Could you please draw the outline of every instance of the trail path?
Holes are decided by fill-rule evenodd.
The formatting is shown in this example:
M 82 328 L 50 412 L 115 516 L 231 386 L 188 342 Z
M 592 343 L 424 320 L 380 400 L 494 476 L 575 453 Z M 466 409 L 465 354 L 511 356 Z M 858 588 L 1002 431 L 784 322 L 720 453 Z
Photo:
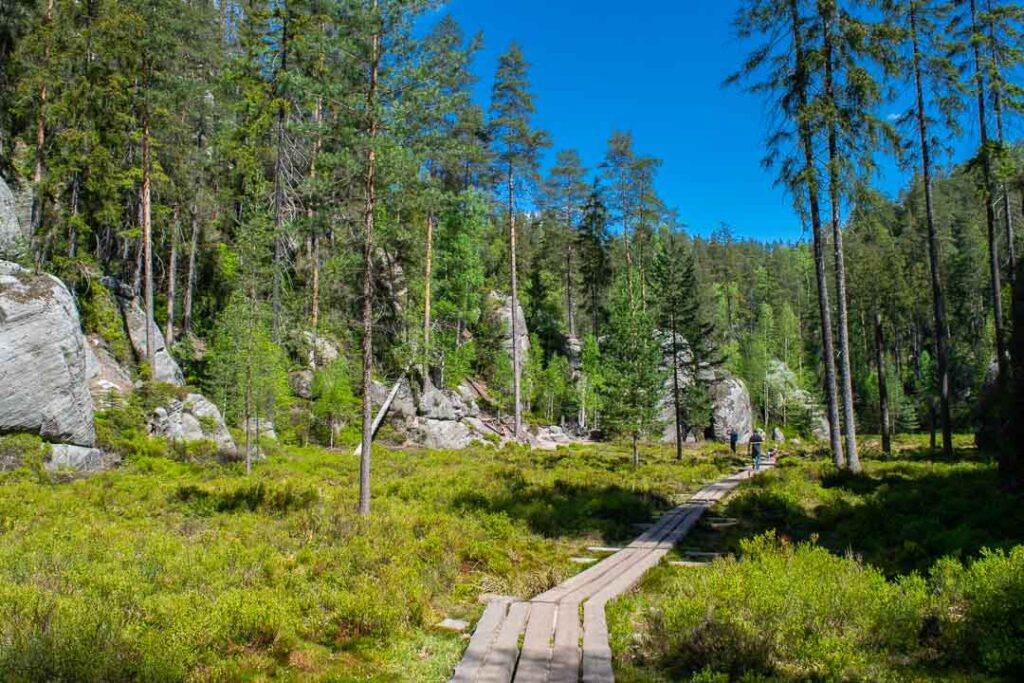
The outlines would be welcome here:
M 707 509 L 756 473 L 747 469 L 702 488 L 684 504 L 672 510 L 628 546 L 529 601 L 493 601 L 486 607 L 460 663 L 451 679 L 452 683 L 560 683 L 610 683 L 614 680 L 605 611 L 606 603 L 632 588 L 648 570 L 655 566 L 693 527 Z

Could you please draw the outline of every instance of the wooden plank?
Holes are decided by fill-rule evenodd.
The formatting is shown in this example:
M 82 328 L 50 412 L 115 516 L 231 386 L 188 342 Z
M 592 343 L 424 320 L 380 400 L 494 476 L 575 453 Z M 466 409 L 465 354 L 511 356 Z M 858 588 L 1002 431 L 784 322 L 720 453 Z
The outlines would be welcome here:
M 519 654 L 519 637 L 523 633 L 530 610 L 530 603 L 516 602 L 509 607 L 508 613 L 486 657 L 485 663 L 476 678 L 476 683 L 509 683 L 512 679 Z
M 557 604 L 545 602 L 541 603 L 535 602 L 531 605 L 529 620 L 526 628 L 523 645 L 514 679 L 517 683 L 545 683 L 548 679 L 556 622 Z
M 605 615 L 605 605 L 603 601 L 590 601 L 584 605 L 582 663 L 582 683 L 614 683 L 614 675 L 612 667 L 612 657 Z
M 488 604 L 476 627 L 462 659 L 455 670 L 451 683 L 472 683 L 476 678 L 484 664 L 486 657 L 499 630 L 506 617 L 508 610 L 508 603 L 501 601 L 493 601 Z
M 580 637 L 580 626 L 579 605 L 574 602 L 564 602 L 559 604 L 557 615 L 555 636 L 550 669 L 549 683 L 579 683 L 581 653 L 579 641 Z

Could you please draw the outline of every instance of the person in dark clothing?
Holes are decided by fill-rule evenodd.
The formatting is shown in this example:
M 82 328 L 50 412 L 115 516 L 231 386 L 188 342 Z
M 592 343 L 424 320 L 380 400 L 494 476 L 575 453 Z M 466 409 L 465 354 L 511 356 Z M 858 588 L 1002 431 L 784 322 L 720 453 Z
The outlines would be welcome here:
M 750 454 L 753 460 L 754 470 L 759 472 L 762 452 L 762 448 L 764 441 L 764 437 L 760 431 L 761 430 L 755 430 L 748 445 L 749 454 Z
M 739 438 L 739 434 L 735 428 L 731 430 L 729 436 L 731 451 L 735 454 L 737 453 L 737 449 Z

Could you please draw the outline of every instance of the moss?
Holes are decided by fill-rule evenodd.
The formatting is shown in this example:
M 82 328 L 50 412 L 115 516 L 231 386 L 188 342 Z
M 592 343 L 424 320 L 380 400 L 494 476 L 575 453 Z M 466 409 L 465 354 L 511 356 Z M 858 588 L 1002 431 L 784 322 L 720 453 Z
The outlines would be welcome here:
M 131 344 L 126 331 L 121 313 L 111 291 L 99 282 L 94 280 L 89 282 L 85 293 L 79 298 L 83 328 L 86 333 L 98 335 L 109 347 L 112 355 L 123 367 L 130 368 L 134 360 Z

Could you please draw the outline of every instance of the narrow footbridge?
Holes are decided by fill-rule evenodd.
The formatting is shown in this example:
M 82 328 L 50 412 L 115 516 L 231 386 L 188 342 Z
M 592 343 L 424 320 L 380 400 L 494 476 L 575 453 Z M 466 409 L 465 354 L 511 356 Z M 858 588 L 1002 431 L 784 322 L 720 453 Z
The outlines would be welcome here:
M 609 683 L 614 680 L 605 611 L 606 603 L 629 590 L 691 530 L 706 510 L 755 473 L 747 469 L 703 488 L 685 503 L 667 513 L 631 544 L 559 585 L 527 601 L 496 601 L 489 603 L 478 623 L 462 659 L 451 679 L 452 683 L 557 683 Z

